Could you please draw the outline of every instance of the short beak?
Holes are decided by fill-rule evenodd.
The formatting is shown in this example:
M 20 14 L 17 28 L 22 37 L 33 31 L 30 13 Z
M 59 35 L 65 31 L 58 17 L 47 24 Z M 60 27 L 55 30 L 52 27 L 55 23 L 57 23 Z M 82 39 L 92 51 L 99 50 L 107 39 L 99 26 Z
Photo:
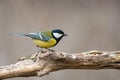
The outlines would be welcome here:
M 66 34 L 64 34 L 64 36 L 69 36 Z

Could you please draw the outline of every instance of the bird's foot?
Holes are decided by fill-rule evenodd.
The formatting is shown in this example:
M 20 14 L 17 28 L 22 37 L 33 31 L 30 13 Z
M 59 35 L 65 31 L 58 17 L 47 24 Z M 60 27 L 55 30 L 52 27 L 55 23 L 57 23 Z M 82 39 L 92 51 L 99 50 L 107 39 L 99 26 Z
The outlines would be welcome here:
M 55 52 L 56 51 L 52 49 L 48 49 L 47 47 L 47 50 L 51 52 Z
M 41 49 L 41 53 L 44 53 L 48 51 L 44 49 Z
M 50 52 L 55 52 L 55 50 L 47 48 L 41 48 L 37 47 L 38 51 L 37 53 L 41 53 Z
M 36 53 L 45 53 L 46 51 L 42 49 L 37 46 L 38 52 Z
M 50 52 L 55 52 L 55 50 L 46 48 L 45 49 L 41 49 L 40 53 L 41 51 L 41 53 Z

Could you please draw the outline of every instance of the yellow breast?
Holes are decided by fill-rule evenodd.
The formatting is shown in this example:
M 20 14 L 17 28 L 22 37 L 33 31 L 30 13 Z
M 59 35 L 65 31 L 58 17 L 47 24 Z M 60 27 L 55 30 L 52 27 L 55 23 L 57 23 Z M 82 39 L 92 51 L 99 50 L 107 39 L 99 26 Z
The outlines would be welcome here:
M 48 48 L 52 47 L 57 43 L 55 39 L 53 38 L 48 41 L 42 41 L 37 39 L 33 39 L 33 41 L 35 44 L 36 45 L 42 48 Z

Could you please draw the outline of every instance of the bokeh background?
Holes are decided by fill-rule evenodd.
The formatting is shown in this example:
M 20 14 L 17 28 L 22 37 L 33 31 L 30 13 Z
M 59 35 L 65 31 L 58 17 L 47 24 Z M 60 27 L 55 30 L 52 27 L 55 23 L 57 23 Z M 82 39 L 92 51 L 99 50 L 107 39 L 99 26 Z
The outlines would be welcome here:
M 96 50 L 113 51 L 120 50 L 120 0 L 0 0 L 0 66 L 11 64 L 17 61 L 17 59 L 23 56 L 27 56 L 37 51 L 37 47 L 33 44 L 31 39 L 24 37 L 19 37 L 8 35 L 10 33 L 27 33 L 32 32 L 45 31 L 54 29 L 58 28 L 63 30 L 64 32 L 68 34 L 68 37 L 64 37 L 57 46 L 53 48 L 57 51 L 59 51 L 71 53 L 83 52 L 85 51 Z M 120 80 L 119 73 L 120 75 L 120 71 L 116 70 L 106 69 L 108 70 L 63 70 L 54 72 L 42 77 L 18 78 L 13 78 L 8 80 L 21 80 L 19 79 L 26 80 L 115 80 Z

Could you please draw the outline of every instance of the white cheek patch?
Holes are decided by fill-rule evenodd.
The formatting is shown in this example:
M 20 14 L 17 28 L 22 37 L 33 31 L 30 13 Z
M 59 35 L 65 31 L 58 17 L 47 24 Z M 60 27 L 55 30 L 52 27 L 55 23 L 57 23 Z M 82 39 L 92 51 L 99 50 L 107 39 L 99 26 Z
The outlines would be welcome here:
M 55 33 L 53 33 L 53 34 L 55 38 L 59 38 L 62 37 L 63 34 Z

